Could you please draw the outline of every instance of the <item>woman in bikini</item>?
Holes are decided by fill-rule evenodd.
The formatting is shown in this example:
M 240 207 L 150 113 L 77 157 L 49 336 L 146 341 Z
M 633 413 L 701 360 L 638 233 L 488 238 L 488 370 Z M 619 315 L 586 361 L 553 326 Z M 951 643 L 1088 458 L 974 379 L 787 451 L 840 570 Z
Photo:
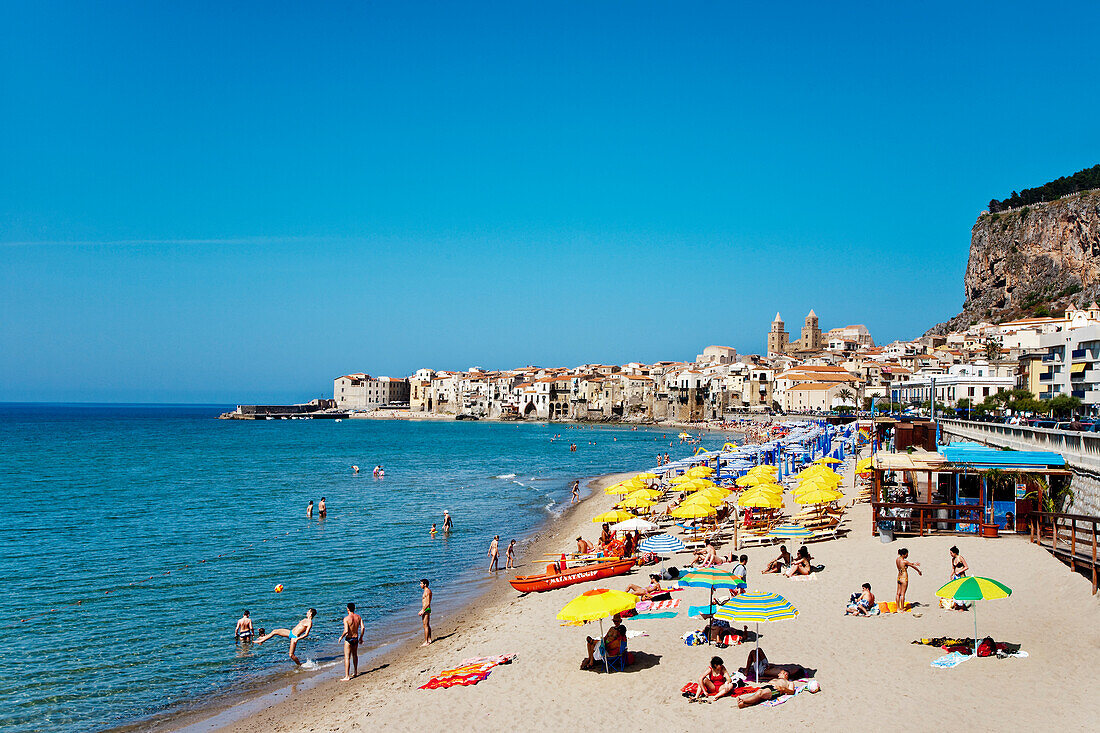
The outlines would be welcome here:
M 951 546 L 950 551 L 952 574 L 951 580 L 955 580 L 966 576 L 969 569 L 968 565 L 964 558 L 959 554 L 959 550 L 957 546 Z
M 796 560 L 792 563 L 790 567 L 784 574 L 789 578 L 798 575 L 810 575 L 812 571 L 811 560 L 813 560 L 805 546 L 799 548 Z
M 908 561 L 908 551 L 905 547 L 898 550 L 898 556 L 896 560 L 896 566 L 898 571 L 897 584 L 897 593 L 896 598 L 897 612 L 903 612 L 906 610 L 905 599 L 908 583 L 908 568 L 912 567 L 920 575 L 922 575 L 919 564 Z
M 728 695 L 735 689 L 735 685 L 725 666 L 721 657 L 715 656 L 710 661 L 710 665 L 708 669 L 699 680 L 696 698 L 712 696 L 715 700 Z

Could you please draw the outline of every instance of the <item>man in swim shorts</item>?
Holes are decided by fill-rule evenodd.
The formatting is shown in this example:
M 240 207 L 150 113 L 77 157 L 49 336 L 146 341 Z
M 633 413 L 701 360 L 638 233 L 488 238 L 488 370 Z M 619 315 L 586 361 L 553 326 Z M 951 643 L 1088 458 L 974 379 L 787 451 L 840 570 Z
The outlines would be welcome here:
M 327 509 L 325 497 L 321 497 L 320 501 L 318 505 L 318 512 L 319 518 L 325 518 L 327 514 Z
M 243 616 L 236 622 L 235 635 L 236 642 L 252 642 L 254 635 L 253 626 L 250 617 L 250 612 L 244 609 Z
M 298 642 L 308 636 L 312 628 L 314 618 L 316 614 L 316 609 L 309 608 L 305 617 L 292 629 L 278 628 L 257 640 L 255 644 L 261 644 L 275 636 L 281 636 L 290 640 L 289 649 L 289 658 L 297 664 L 301 666 L 301 662 L 295 654 L 296 646 Z
M 431 633 L 430 620 L 432 596 L 432 592 L 429 588 L 429 580 L 426 577 L 419 582 L 423 591 L 422 596 L 422 608 L 418 615 L 422 618 L 422 622 L 424 631 L 424 641 L 421 645 L 422 647 L 430 645 L 433 642 Z
M 742 708 L 778 698 L 784 695 L 795 695 L 799 690 L 789 679 L 789 673 L 785 669 L 780 671 L 778 677 L 765 684 L 761 685 L 757 691 L 739 696 L 737 700 L 738 707 Z M 820 691 L 820 684 L 814 679 L 806 687 L 807 692 L 816 693 Z
M 341 637 L 343 641 L 345 670 L 345 675 L 340 681 L 348 681 L 357 675 L 358 647 L 363 637 L 363 625 L 361 616 L 355 613 L 355 603 L 347 603 L 347 615 L 343 620 L 343 629 Z

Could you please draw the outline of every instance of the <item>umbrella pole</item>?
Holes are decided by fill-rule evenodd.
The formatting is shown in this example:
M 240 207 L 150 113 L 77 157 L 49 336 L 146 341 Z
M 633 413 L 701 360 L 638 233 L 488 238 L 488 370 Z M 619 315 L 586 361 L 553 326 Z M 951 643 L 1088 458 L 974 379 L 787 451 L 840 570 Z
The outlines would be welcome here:
M 609 674 L 609 663 L 607 659 L 607 650 L 605 646 L 602 651 L 603 659 L 605 663 L 605 672 Z M 599 645 L 603 646 L 604 642 L 604 633 L 602 627 L 602 617 L 599 621 L 600 627 L 600 636 Z M 620 640 L 620 644 L 622 643 Z
M 976 609 L 977 605 L 975 600 L 973 603 L 974 630 L 974 656 L 977 657 L 977 653 L 978 641 L 977 632 Z

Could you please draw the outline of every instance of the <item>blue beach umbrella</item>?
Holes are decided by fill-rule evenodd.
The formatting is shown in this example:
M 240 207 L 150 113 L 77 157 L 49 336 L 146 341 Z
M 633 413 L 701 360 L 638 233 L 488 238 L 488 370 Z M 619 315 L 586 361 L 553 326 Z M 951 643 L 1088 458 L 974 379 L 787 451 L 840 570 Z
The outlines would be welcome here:
M 661 565 L 662 573 L 664 572 L 664 556 L 685 549 L 684 543 L 678 538 L 672 535 L 666 533 L 645 538 L 639 544 L 639 549 L 644 552 L 652 552 L 662 557 Z

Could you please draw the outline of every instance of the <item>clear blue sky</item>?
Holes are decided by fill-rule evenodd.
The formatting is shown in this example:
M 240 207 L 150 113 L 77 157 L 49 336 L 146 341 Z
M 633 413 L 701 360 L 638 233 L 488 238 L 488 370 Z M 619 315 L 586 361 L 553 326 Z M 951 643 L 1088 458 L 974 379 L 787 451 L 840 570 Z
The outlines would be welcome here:
M 794 329 L 812 306 L 826 328 L 862 321 L 879 342 L 915 335 L 960 310 L 970 226 L 988 200 L 1100 162 L 1099 3 L 999 3 L 981 11 L 972 3 L 599 3 L 359 3 L 7 3 L 0 21 L 0 400 L 277 402 L 331 394 L 331 378 L 354 370 L 401 376 L 419 367 L 455 368 L 690 358 L 711 342 L 756 352 L 777 309 Z

